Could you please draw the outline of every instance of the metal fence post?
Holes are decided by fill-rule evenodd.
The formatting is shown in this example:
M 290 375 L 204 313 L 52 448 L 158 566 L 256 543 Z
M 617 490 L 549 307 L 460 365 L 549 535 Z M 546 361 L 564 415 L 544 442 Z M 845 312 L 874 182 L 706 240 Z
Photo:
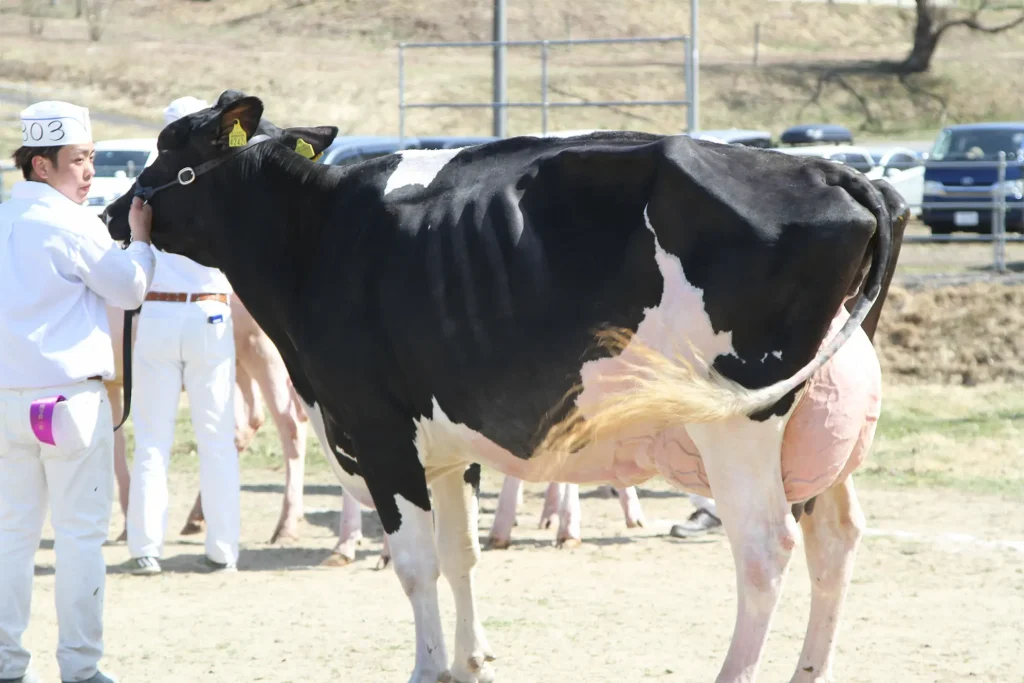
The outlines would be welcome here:
M 1006 243 L 1006 192 L 1005 188 L 1006 170 L 1007 165 L 1005 152 L 1000 150 L 997 171 L 997 181 L 994 187 L 996 194 L 993 199 L 992 223 L 993 221 L 995 268 L 1000 273 L 1006 273 L 1005 253 Z
M 398 87 L 399 91 L 399 146 L 401 147 L 404 143 L 405 121 L 405 105 L 404 90 L 405 80 L 404 55 L 405 43 L 399 43 L 398 59 L 399 81 Z
M 548 99 L 548 73 L 549 41 L 543 40 L 541 47 L 541 70 L 542 124 L 542 133 L 546 136 L 548 129 L 548 116 L 549 112 Z
M 686 37 L 683 43 L 685 54 L 685 66 L 684 75 L 687 105 L 687 133 L 694 133 L 695 122 L 693 108 L 693 70 L 692 53 L 690 49 L 691 41 L 690 37 Z

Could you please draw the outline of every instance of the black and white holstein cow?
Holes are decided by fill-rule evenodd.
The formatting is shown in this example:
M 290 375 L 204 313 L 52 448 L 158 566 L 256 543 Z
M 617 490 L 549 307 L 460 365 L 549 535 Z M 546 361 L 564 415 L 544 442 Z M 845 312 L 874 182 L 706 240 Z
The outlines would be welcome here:
M 344 168 L 315 164 L 271 139 L 253 138 L 264 111 L 261 100 L 231 92 L 212 107 L 169 124 L 159 135 L 159 158 L 137 178 L 137 189 L 153 206 L 154 245 L 221 269 L 278 348 L 318 435 L 336 457 L 336 472 L 347 491 L 371 498 L 386 533 L 396 573 L 413 607 L 417 647 L 411 682 L 493 680 L 492 656 L 477 609 L 473 571 L 480 555 L 477 528 L 479 462 L 524 480 L 637 485 L 660 474 L 680 488 L 714 496 L 733 551 L 737 573 L 738 605 L 734 634 L 717 681 L 753 681 L 798 532 L 794 512 L 813 497 L 817 504 L 801 520 L 813 592 L 810 622 L 793 681 L 830 681 L 836 631 L 864 519 L 850 476 L 870 446 L 880 408 L 880 369 L 861 324 L 879 294 L 890 255 L 894 221 L 906 220 L 906 206 L 891 187 L 834 162 L 666 136 L 626 132 L 570 138 L 514 138 L 459 150 L 402 152 Z M 453 664 L 449 664 L 440 618 L 437 582 L 442 573 L 453 589 L 457 614 Z M 108 208 L 110 226 L 124 228 L 128 198 Z M 313 148 L 325 148 L 338 131 L 320 128 Z M 842 304 L 863 287 L 850 315 Z

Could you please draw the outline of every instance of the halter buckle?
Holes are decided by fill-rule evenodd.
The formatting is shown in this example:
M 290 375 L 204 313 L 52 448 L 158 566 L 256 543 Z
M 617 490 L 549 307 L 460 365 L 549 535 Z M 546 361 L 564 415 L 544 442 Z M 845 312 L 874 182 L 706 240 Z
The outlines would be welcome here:
M 196 174 L 192 167 L 185 167 L 180 169 L 177 175 L 178 183 L 183 186 L 193 183 L 196 179 Z

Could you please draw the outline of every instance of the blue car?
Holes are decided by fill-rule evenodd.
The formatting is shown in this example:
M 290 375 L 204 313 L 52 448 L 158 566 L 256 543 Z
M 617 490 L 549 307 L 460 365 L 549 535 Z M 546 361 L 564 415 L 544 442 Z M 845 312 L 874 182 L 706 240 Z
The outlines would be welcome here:
M 1024 122 L 978 123 L 949 126 L 941 131 L 929 155 L 929 162 L 945 162 L 938 165 L 925 165 L 923 196 L 924 205 L 969 203 L 976 206 L 953 208 L 923 208 L 921 218 L 934 234 L 949 234 L 955 231 L 991 233 L 993 196 L 997 193 L 998 169 L 992 164 L 980 165 L 976 162 L 996 162 L 1001 151 L 1006 153 L 1007 165 L 1003 189 L 1007 201 L 1006 231 L 1024 232 L 1024 182 L 1020 165 L 1024 158 Z

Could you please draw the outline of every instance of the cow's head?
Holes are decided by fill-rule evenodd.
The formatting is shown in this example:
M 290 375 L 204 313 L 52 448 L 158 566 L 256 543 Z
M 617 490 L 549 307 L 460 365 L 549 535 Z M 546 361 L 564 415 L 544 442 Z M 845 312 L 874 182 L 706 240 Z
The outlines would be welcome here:
M 128 215 L 133 196 L 140 195 L 150 203 L 153 211 L 152 241 L 157 248 L 187 256 L 205 265 L 213 265 L 209 247 L 212 236 L 216 231 L 224 192 L 232 183 L 255 171 L 268 151 L 260 147 L 281 144 L 314 161 L 335 138 L 339 128 L 332 126 L 280 128 L 263 117 L 263 104 L 260 99 L 234 90 L 224 91 L 213 106 L 173 121 L 162 130 L 158 138 L 158 157 L 137 179 L 128 192 L 108 206 L 102 215 L 113 238 L 121 241 L 129 237 Z

